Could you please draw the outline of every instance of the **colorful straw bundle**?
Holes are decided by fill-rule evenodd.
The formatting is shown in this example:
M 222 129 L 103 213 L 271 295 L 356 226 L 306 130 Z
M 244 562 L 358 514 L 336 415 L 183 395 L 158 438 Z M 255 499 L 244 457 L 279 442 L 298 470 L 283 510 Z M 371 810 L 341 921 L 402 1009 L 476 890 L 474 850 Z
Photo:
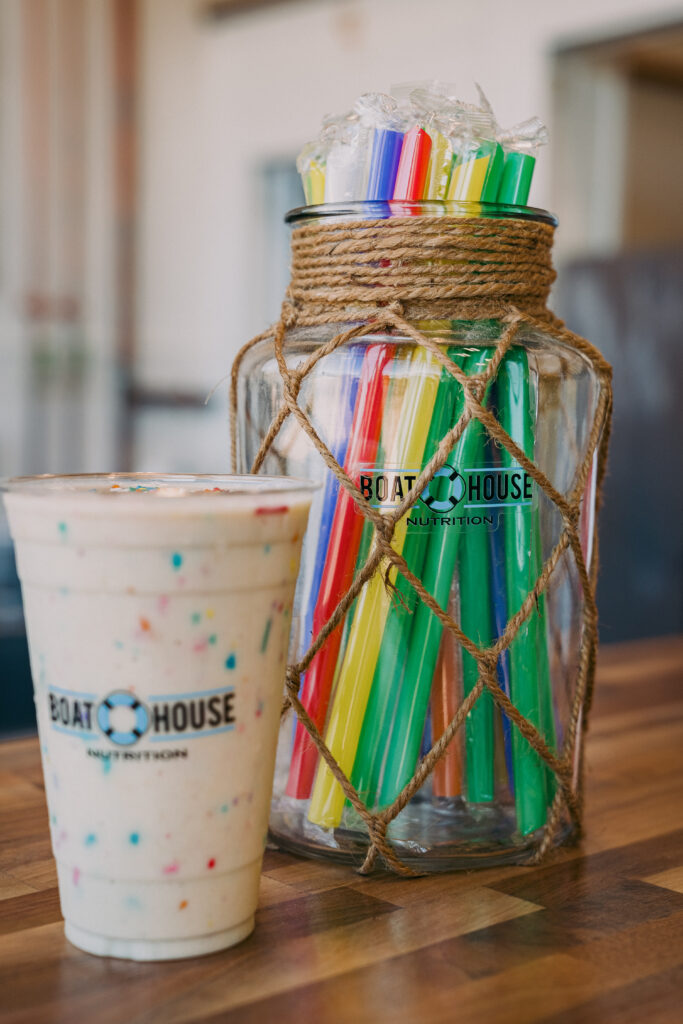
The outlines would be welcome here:
M 318 140 L 305 146 L 297 161 L 307 204 L 371 200 L 456 200 L 524 205 L 527 201 L 538 148 L 547 140 L 546 128 L 534 117 L 508 130 L 500 130 L 490 105 L 480 89 L 480 106 L 463 103 L 450 95 L 450 88 L 435 82 L 416 87 L 397 87 L 392 95 L 373 93 L 362 95 L 347 115 L 325 118 Z
M 314 657 L 302 681 L 300 698 L 334 757 L 369 808 L 390 806 L 412 777 L 421 754 L 443 733 L 460 702 L 477 684 L 478 670 L 473 658 L 458 646 L 396 568 L 381 564 L 345 618 Z M 477 107 L 453 99 L 448 88 L 433 82 L 427 86 L 398 88 L 393 96 L 371 93 L 360 98 L 350 114 L 325 121 L 319 140 L 306 146 L 297 161 L 308 204 L 367 200 L 453 200 L 524 205 L 528 198 L 537 148 L 547 137 L 537 118 L 502 132 L 483 94 Z M 446 495 L 466 486 L 465 471 L 488 472 L 497 482 L 497 502 L 469 493 L 459 527 L 443 528 L 438 517 L 418 516 L 415 507 L 398 524 L 391 544 L 443 610 L 458 606 L 462 630 L 478 647 L 490 646 L 526 598 L 542 567 L 538 508 L 521 488 L 519 468 L 507 451 L 496 448 L 477 419 L 471 421 L 421 500 L 436 513 L 451 508 Z M 417 478 L 464 409 L 464 389 L 426 349 L 375 343 L 350 367 L 342 406 L 349 411 L 334 453 L 348 474 L 379 509 L 405 497 L 387 491 Z M 433 798 L 492 805 L 502 788 L 514 793 L 518 831 L 525 836 L 544 825 L 553 784 L 542 761 L 484 691 L 472 709 L 465 725 L 464 757 L 456 738 L 433 774 Z M 367 555 L 372 536 L 348 493 L 330 481 L 326 490 L 306 615 L 305 644 L 324 627 Z M 520 711 L 541 732 L 551 750 L 557 747 L 549 664 L 544 597 L 497 663 L 498 683 Z M 536 393 L 525 350 L 509 350 L 483 400 L 516 444 L 533 460 Z M 296 800 L 310 800 L 307 819 L 315 825 L 333 829 L 341 824 L 346 798 L 302 726 L 297 724 L 286 792 Z M 483 372 L 495 350 L 484 343 L 449 345 L 448 355 L 469 376 Z M 484 503 L 498 510 L 494 529 L 469 528 Z M 436 331 L 464 326 L 437 320 Z

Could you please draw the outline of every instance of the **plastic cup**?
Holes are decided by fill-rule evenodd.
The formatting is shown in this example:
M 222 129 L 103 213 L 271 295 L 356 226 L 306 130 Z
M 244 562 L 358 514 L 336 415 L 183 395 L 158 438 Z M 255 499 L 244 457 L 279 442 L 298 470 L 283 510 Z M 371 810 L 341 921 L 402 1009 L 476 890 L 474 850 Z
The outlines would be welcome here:
M 48 806 L 66 937 L 89 953 L 143 960 L 164 960 L 206 954 L 235 944 L 252 932 L 266 834 L 295 585 L 314 484 L 285 478 L 115 475 L 35 478 L 10 480 L 5 499 L 22 587 Z

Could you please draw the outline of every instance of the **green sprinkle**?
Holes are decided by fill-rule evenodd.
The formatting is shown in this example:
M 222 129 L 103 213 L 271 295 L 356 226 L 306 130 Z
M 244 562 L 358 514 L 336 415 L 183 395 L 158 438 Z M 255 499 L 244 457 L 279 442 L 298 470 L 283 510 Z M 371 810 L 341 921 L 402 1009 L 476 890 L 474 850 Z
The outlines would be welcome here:
M 211 634 L 208 638 L 208 643 L 212 645 L 215 645 L 217 641 L 217 635 L 215 634 Z
M 67 526 L 66 522 L 62 521 L 57 524 L 58 531 L 64 536 L 67 532 Z
M 261 652 L 264 653 L 268 647 L 269 636 L 272 624 L 272 619 L 269 618 L 266 623 L 261 643 Z
M 197 612 L 193 612 L 191 616 L 191 620 L 194 625 L 198 624 L 201 620 L 201 613 Z

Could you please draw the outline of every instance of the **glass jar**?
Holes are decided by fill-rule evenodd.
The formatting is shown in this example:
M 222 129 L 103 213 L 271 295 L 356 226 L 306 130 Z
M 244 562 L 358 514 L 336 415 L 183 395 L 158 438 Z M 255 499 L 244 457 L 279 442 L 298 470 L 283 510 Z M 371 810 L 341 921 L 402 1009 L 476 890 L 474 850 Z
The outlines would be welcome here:
M 477 663 L 401 575 L 382 565 L 363 589 L 302 675 L 300 697 L 337 760 L 371 812 L 390 806 L 412 777 L 420 761 L 442 735 L 479 678 Z M 455 442 L 446 461 L 396 528 L 393 544 L 425 588 L 480 649 L 489 648 L 524 602 L 564 532 L 563 514 L 525 469 L 474 419 Z M 464 408 L 463 388 L 429 351 L 399 330 L 382 330 L 346 342 L 321 358 L 302 382 L 297 401 L 320 437 L 375 510 L 386 514 L 400 503 Z M 403 863 L 426 871 L 523 861 L 537 848 L 558 786 L 556 777 L 485 688 L 426 780 L 389 825 L 386 836 Z M 481 402 L 564 498 L 581 484 L 580 534 L 584 560 L 590 566 L 595 510 L 595 434 L 590 435 L 604 385 L 589 354 L 539 326 L 522 325 Z M 556 556 L 548 583 L 510 645 L 498 656 L 495 681 L 555 754 L 570 749 L 578 773 L 582 722 L 574 700 L 584 628 L 584 597 L 574 553 L 566 546 Z M 296 419 L 289 415 L 275 437 L 261 467 L 263 472 L 313 479 L 322 484 L 311 512 L 297 591 L 290 662 L 300 660 L 373 550 L 373 527 L 338 482 Z M 279 846 L 302 854 L 358 862 L 369 846 L 367 826 L 342 792 L 291 708 L 282 719 L 270 823 L 272 837 Z M 282 401 L 283 385 L 271 338 L 252 346 L 241 362 L 238 380 L 238 470 L 248 472 Z M 421 320 L 413 325 L 436 341 L 468 376 L 484 371 L 507 325 L 491 318 L 470 320 Z M 528 218 L 555 224 L 550 214 L 527 209 L 431 203 L 427 204 L 356 204 L 295 210 L 287 219 L 435 215 Z M 286 365 L 293 369 L 352 322 L 288 330 L 283 348 Z M 564 841 L 573 830 L 572 818 L 564 806 L 558 813 L 552 841 Z M 591 469 L 584 484 L 581 467 L 590 459 Z

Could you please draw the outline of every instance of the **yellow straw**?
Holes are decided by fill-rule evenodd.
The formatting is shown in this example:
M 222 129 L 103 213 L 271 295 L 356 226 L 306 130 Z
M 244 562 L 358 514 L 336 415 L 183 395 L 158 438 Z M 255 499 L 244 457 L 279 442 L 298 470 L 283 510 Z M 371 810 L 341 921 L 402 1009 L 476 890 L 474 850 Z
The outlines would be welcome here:
M 481 198 L 487 171 L 490 160 L 490 154 L 483 156 L 473 156 L 467 159 L 462 163 L 456 165 L 453 169 L 448 191 L 448 200 L 473 201 L 479 201 Z
M 325 177 L 325 167 L 315 160 L 311 160 L 309 171 L 309 183 L 310 199 L 307 195 L 307 201 L 309 205 L 316 205 L 324 203 Z
M 385 564 L 384 560 L 360 595 L 334 697 L 325 739 L 327 746 L 346 775 L 351 774 L 391 599 L 384 581 Z M 413 354 L 410 361 L 410 373 L 396 442 L 387 448 L 386 465 L 392 469 L 416 473 L 421 469 L 425 446 L 440 379 L 440 364 L 429 352 L 420 347 Z M 318 767 L 308 817 L 311 822 L 327 828 L 339 826 L 346 797 L 322 758 Z M 398 554 L 402 552 L 407 529 L 407 513 L 396 526 L 391 546 Z M 395 581 L 396 568 L 390 572 L 390 581 Z

